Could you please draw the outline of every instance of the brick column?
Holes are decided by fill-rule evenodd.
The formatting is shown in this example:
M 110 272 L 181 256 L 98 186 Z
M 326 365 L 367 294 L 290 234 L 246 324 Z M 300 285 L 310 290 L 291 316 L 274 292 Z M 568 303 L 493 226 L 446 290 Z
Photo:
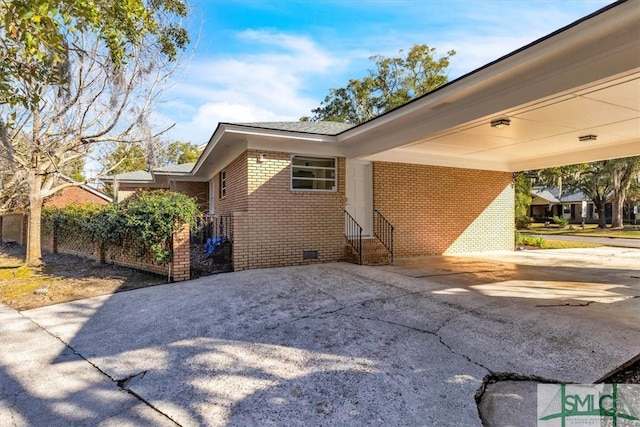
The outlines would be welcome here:
M 247 212 L 232 212 L 232 251 L 233 271 L 241 271 L 249 268 L 249 252 L 248 229 Z
M 173 243 L 172 247 L 173 255 L 171 268 L 173 275 L 173 280 L 176 282 L 190 279 L 190 233 L 189 224 L 184 223 L 182 224 L 178 224 L 173 235 Z

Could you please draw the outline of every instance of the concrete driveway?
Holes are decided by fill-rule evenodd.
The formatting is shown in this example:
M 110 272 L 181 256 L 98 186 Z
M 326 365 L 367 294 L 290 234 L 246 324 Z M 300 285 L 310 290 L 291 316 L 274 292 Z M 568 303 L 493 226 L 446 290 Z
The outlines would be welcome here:
M 425 426 L 536 425 L 535 386 L 539 381 L 593 383 L 640 352 L 640 250 L 616 248 L 501 253 L 474 257 L 429 257 L 399 260 L 393 266 L 369 267 L 340 263 L 237 272 L 73 302 L 17 313 L 5 309 L 2 313 L 1 341 L 2 393 L 0 403 L 0 424 L 33 425 L 155 425 L 160 423 L 186 425 L 421 425 Z M 16 346 L 15 340 L 39 335 L 43 336 Z M 20 361 L 26 358 L 34 363 L 29 367 Z M 117 394 L 125 389 L 128 400 Z M 15 339 L 15 328 L 24 336 Z M 38 381 L 40 374 L 48 386 Z

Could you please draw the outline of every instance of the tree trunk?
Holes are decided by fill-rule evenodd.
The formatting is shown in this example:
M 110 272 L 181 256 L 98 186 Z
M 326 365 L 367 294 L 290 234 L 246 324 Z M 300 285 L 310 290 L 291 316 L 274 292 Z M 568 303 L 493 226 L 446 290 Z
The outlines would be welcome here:
M 26 265 L 34 267 L 38 267 L 42 265 L 41 236 L 41 217 L 43 201 L 41 194 L 42 180 L 44 178 L 35 171 L 32 170 L 30 180 L 30 190 L 29 199 L 30 207 L 29 212 L 28 231 L 26 253 Z
M 614 197 L 612 204 L 612 228 L 624 228 L 623 217 L 623 210 L 625 195 L 623 195 Z
M 39 268 L 42 264 L 41 237 L 41 217 L 43 201 L 42 194 L 42 187 L 44 176 L 40 169 L 40 152 L 39 135 L 41 123 L 39 111 L 36 107 L 32 112 L 33 116 L 32 131 L 32 142 L 33 146 L 31 154 L 31 168 L 29 172 L 29 220 L 27 233 L 26 265 Z
M 598 205 L 596 208 L 598 212 L 598 218 L 599 228 L 606 229 L 607 227 L 606 219 L 605 214 L 605 203 Z

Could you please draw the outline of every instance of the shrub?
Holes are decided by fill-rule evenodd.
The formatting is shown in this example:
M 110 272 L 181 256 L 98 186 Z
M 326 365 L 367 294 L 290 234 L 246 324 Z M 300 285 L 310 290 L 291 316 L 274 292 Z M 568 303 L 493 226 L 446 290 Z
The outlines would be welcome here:
M 120 241 L 127 235 L 140 242 L 153 253 L 158 263 L 163 264 L 171 260 L 170 241 L 176 223 L 187 223 L 193 226 L 198 215 L 198 211 L 195 199 L 184 194 L 164 191 L 140 191 L 121 205 L 119 215 L 115 215 L 119 226 L 123 226 L 126 231 L 124 235 L 118 232 Z
M 568 225 L 569 221 L 563 217 L 553 216 L 552 219 L 553 223 L 558 225 L 562 228 L 566 227 Z
M 527 246 L 533 246 L 542 248 L 545 242 L 542 236 L 538 235 L 535 236 L 531 235 L 523 235 L 516 231 L 516 245 Z
M 82 233 L 88 235 L 92 241 L 105 245 L 111 244 L 120 246 L 128 239 L 153 253 L 156 262 L 163 264 L 171 260 L 170 240 L 177 224 L 187 223 L 193 226 L 199 214 L 195 199 L 184 194 L 160 190 L 154 191 L 139 191 L 131 198 L 120 204 L 112 204 L 107 206 L 93 205 L 71 205 L 61 209 L 43 209 L 43 223 L 48 227 L 55 227 L 58 233 Z

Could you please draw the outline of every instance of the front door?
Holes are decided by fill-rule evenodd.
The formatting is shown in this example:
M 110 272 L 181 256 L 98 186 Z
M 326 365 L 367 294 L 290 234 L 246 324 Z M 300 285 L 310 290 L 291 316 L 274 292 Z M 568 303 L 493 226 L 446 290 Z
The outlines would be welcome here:
M 346 210 L 358 223 L 363 229 L 363 236 L 372 236 L 373 204 L 372 189 L 373 185 L 372 180 L 372 167 L 371 162 L 356 160 L 347 160 L 346 165 Z

